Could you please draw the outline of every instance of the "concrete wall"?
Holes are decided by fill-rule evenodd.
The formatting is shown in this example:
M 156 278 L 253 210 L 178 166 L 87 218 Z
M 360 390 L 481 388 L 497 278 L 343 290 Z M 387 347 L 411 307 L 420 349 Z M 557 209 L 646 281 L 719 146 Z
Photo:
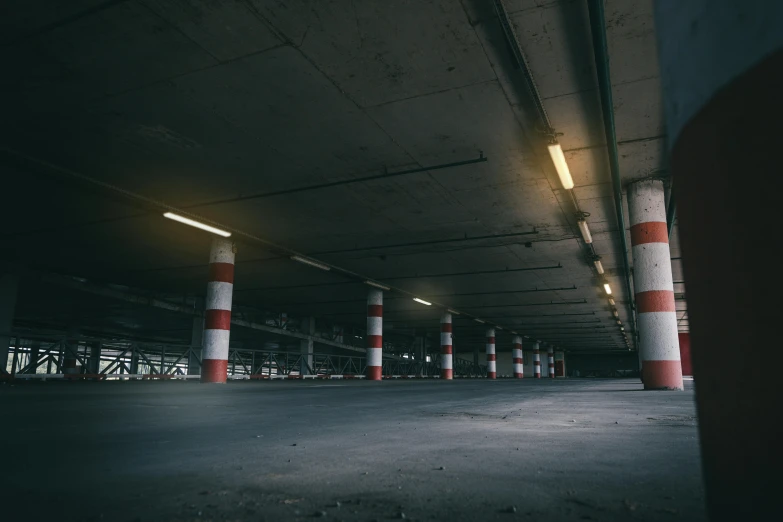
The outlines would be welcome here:
M 576 370 L 582 375 L 587 371 L 599 370 L 603 371 L 622 370 L 629 370 L 634 372 L 634 375 L 638 375 L 639 362 L 637 352 L 626 352 L 628 353 L 593 355 L 586 355 L 574 353 L 570 353 L 566 355 L 567 363 L 567 375 L 572 376 Z

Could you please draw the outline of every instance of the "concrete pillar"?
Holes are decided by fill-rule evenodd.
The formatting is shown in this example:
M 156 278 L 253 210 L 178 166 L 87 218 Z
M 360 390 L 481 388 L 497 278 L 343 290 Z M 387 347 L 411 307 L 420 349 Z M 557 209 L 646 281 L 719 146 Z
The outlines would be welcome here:
M 14 273 L 4 273 L 0 275 L 0 373 L 5 373 L 8 363 L 9 352 L 11 341 L 10 333 L 13 327 L 13 323 L 18 289 L 18 275 Z
M 129 369 L 129 373 L 134 375 L 139 374 L 139 357 L 138 348 L 136 345 L 132 345 L 131 350 L 131 356 Z M 122 368 L 122 366 L 119 367 Z
M 313 368 L 314 343 L 312 339 L 300 340 L 300 351 L 302 356 L 300 368 L 300 375 L 308 375 L 311 373 L 309 368 Z M 302 318 L 300 328 L 301 332 L 311 336 L 315 335 L 315 318 L 311 317 Z
M 453 331 L 452 322 L 452 315 L 446 312 L 442 314 L 440 323 L 441 327 L 440 342 L 441 346 L 440 379 L 453 380 L 453 354 L 452 335 Z
M 205 305 L 204 328 L 202 354 L 201 383 L 225 383 L 227 379 L 230 327 L 234 276 L 235 248 L 233 242 L 227 239 L 215 237 L 212 242 L 210 254 L 209 275 Z
M 487 379 L 496 379 L 496 363 L 495 340 L 495 330 L 491 328 L 486 331 L 486 351 L 487 373 Z
M 512 361 L 514 377 L 520 379 L 524 377 L 524 373 L 522 343 L 522 337 L 517 335 L 512 338 Z
M 71 326 L 69 329 L 64 342 L 62 364 L 61 369 L 63 374 L 74 374 L 79 373 L 79 369 L 77 367 L 77 359 L 76 355 L 79 349 L 79 330 Z
M 536 341 L 533 346 L 533 354 L 534 376 L 535 378 L 540 379 L 541 377 L 540 348 L 540 342 Z
M 31 344 L 29 360 L 28 365 L 28 369 L 27 373 L 36 373 L 38 364 L 40 359 L 40 341 L 33 341 Z
M 202 349 L 204 326 L 204 316 L 198 316 L 193 318 L 192 325 L 190 345 L 191 349 L 188 358 L 188 375 L 201 375 L 201 365 Z
M 548 367 L 548 374 L 549 378 L 555 378 L 554 365 L 554 347 L 550 345 L 547 347 Z
M 92 374 L 96 374 L 100 373 L 100 361 L 102 345 L 101 341 L 95 341 L 90 343 L 90 349 L 89 364 L 88 373 Z
M 372 288 L 368 290 L 367 307 L 367 341 L 366 364 L 366 380 L 382 380 L 382 341 L 383 290 Z
M 780 124 L 783 114 L 780 98 L 783 87 L 783 2 L 694 1 L 658 0 L 655 5 L 657 30 L 674 195 L 687 292 L 691 355 L 694 375 L 707 508 L 710 521 L 745 519 L 751 509 L 755 520 L 772 520 L 780 517 L 779 470 L 783 467 L 782 434 L 779 416 L 781 391 L 773 372 L 783 366 L 778 322 L 783 314 L 783 279 L 778 276 L 780 243 L 775 239 L 783 180 L 780 176 Z
M 630 215 L 631 239 L 634 268 L 633 273 L 642 366 L 641 373 L 645 389 L 662 389 L 683 390 L 683 383 L 679 351 L 679 346 L 666 218 L 663 182 L 658 180 L 643 180 L 629 184 L 627 195 Z

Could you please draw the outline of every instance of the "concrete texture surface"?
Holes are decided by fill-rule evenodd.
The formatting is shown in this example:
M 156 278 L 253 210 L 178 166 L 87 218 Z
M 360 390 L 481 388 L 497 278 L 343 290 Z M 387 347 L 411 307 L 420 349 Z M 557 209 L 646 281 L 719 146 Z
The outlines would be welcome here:
M 705 520 L 692 382 L 684 392 L 644 392 L 637 380 L 526 380 L 520 381 L 260 382 L 207 386 L 190 383 L 35 383 L 0 386 L 0 444 L 4 471 L 0 477 L 0 505 L 8 520 L 117 521 L 304 520 L 312 519 L 357 521 L 396 519 L 423 520 Z

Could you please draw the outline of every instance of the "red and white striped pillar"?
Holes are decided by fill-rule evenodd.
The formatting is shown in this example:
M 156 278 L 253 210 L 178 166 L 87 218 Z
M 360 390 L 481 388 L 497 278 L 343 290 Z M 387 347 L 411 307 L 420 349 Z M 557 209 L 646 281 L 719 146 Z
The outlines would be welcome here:
M 554 363 L 554 350 L 553 346 L 549 345 L 547 349 L 548 363 L 548 372 L 549 378 L 555 378 Z
M 235 249 L 232 241 L 224 238 L 213 238 L 210 254 L 209 277 L 205 302 L 204 332 L 202 342 L 203 346 L 202 353 L 201 383 L 225 383 L 227 379 L 227 372 L 231 315 L 234 275 Z
M 513 347 L 512 348 L 512 360 L 514 376 L 516 378 L 520 378 L 520 379 L 524 377 L 523 366 L 523 362 L 522 341 L 521 336 L 514 336 L 512 340 Z
M 382 380 L 382 343 L 383 291 L 378 289 L 369 289 L 367 301 L 367 334 L 366 369 L 366 380 Z
M 628 188 L 628 201 L 630 214 L 631 238 L 634 267 L 634 278 L 635 296 L 638 313 L 638 324 L 642 365 L 642 379 L 645 389 L 683 389 L 683 382 L 679 350 L 678 329 L 675 306 L 663 182 L 659 180 L 645 180 L 631 183 Z
M 541 377 L 540 354 L 540 345 L 539 341 L 534 343 L 533 353 L 534 377 L 540 379 Z
M 486 349 L 487 371 L 487 379 L 496 379 L 496 361 L 495 338 L 495 330 L 490 328 L 486 332 Z
M 441 364 L 440 379 L 453 380 L 453 354 L 452 335 L 453 331 L 452 326 L 452 315 L 449 313 L 443 313 L 441 320 Z

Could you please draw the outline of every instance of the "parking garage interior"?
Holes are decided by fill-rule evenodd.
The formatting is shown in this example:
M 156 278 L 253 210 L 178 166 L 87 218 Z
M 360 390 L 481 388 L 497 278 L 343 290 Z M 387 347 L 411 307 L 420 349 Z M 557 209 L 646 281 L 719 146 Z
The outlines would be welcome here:
M 8 1 L 0 9 L 0 51 L 4 61 L 0 161 L 3 195 L 0 255 L 0 509 L 14 520 L 142 521 L 183 520 L 720 520 L 774 513 L 780 430 L 768 413 L 779 407 L 770 369 L 776 367 L 776 305 L 761 305 L 782 283 L 763 278 L 759 260 L 775 264 L 774 244 L 758 224 L 774 222 L 779 179 L 744 183 L 779 170 L 772 153 L 779 137 L 783 7 L 767 2 L 643 0 L 77 0 Z

